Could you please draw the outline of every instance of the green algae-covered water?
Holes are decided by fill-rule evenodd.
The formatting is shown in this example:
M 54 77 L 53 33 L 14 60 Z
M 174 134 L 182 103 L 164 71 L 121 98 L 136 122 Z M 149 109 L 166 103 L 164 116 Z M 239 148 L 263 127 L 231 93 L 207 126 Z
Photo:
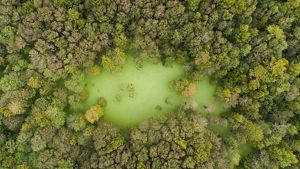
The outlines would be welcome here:
M 184 67 L 174 63 L 171 67 L 166 67 L 161 64 L 154 64 L 151 62 L 144 62 L 143 68 L 138 69 L 132 58 L 130 58 L 125 63 L 121 72 L 112 74 L 104 69 L 98 76 L 89 75 L 86 80 L 86 90 L 88 91 L 89 95 L 88 99 L 83 103 L 73 106 L 73 109 L 81 109 L 85 110 L 96 104 L 99 97 L 105 97 L 107 104 L 104 109 L 104 118 L 109 121 L 119 126 L 124 127 L 138 124 L 138 123 L 151 117 L 156 117 L 172 111 L 182 104 L 189 104 L 193 103 L 199 112 L 217 113 L 221 112 L 222 109 L 219 103 L 215 100 L 214 96 L 215 87 L 210 84 L 207 79 L 197 82 L 197 92 L 195 97 L 187 100 L 181 97 L 179 93 L 169 87 L 169 82 L 184 74 Z

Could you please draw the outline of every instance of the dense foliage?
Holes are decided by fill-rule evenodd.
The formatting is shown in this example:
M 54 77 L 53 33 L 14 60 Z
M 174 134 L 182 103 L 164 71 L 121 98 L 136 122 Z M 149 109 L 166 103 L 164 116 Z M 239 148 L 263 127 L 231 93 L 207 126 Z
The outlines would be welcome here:
M 0 0 L 0 169 L 57 168 L 61 169 L 82 168 L 136 168 L 140 169 L 153 168 L 210 168 L 219 169 L 232 168 L 257 169 L 300 168 L 300 91 L 300 0 Z M 179 107 L 177 111 L 160 119 L 146 121 L 139 126 L 124 131 L 115 127 L 101 119 L 105 102 L 103 98 L 93 107 L 86 112 L 69 112 L 69 106 L 76 102 L 85 100 L 87 96 L 83 83 L 86 73 L 100 73 L 102 68 L 114 73 L 120 71 L 127 56 L 126 52 L 129 48 L 156 62 L 162 62 L 166 65 L 177 62 L 185 66 L 188 73 L 185 77 L 174 82 L 173 87 L 185 97 L 193 96 L 194 82 L 208 75 L 218 87 L 217 94 L 229 111 L 220 118 L 208 116 L 204 117 L 188 106 Z M 245 145 L 251 145 L 253 151 L 246 153 L 241 151 Z M 228 133 L 218 132 L 216 125 Z

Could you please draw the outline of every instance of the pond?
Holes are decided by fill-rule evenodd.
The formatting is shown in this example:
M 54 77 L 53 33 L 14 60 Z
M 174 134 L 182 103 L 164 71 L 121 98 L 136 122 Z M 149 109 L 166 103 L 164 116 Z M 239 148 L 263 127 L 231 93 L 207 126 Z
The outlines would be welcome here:
M 194 98 L 186 99 L 182 98 L 180 94 L 169 87 L 169 82 L 185 74 L 184 67 L 177 64 L 167 67 L 162 65 L 161 63 L 155 64 L 149 61 L 145 61 L 142 68 L 137 68 L 136 64 L 132 58 L 129 58 L 124 65 L 121 72 L 112 74 L 104 69 L 99 75 L 95 76 L 89 75 L 86 79 L 86 89 L 90 95 L 85 102 L 72 106 L 73 109 L 77 109 L 86 110 L 90 107 L 96 104 L 100 96 L 106 98 L 107 104 L 104 109 L 104 118 L 120 127 L 125 127 L 137 124 L 142 121 L 152 117 L 156 117 L 172 111 L 182 104 L 196 104 L 198 112 L 217 114 L 221 112 L 222 108 L 214 97 L 215 87 L 211 85 L 207 79 L 197 82 L 197 91 Z

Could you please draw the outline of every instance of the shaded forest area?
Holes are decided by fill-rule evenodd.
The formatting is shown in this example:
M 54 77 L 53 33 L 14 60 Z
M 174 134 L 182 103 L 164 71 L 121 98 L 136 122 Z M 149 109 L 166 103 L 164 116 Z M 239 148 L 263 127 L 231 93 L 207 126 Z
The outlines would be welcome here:
M 300 95 L 300 0 L 0 0 L 0 169 L 29 169 L 33 168 L 48 169 L 97 168 L 178 169 L 182 168 L 225 169 L 277 169 L 282 168 L 295 169 L 300 168 Z M 113 73 L 120 71 L 126 59 L 125 51 L 129 49 L 137 51 L 143 56 L 167 66 L 175 62 L 184 66 L 187 72 L 184 83 L 178 82 L 174 87 L 183 93 L 190 84 L 205 77 L 210 77 L 212 83 L 217 85 L 217 95 L 228 110 L 221 118 L 205 117 L 188 107 L 180 107 L 174 112 L 160 119 L 151 119 L 127 130 L 121 130 L 101 119 L 102 109 L 105 105 L 105 99 L 100 99 L 99 104 L 86 112 L 74 113 L 67 111 L 71 105 L 86 98 L 83 84 L 86 74 L 100 72 L 105 69 Z M 224 135 L 211 129 L 210 124 L 216 124 L 221 128 L 227 128 L 231 134 Z M 251 153 L 241 153 L 242 145 L 251 145 L 252 149 Z

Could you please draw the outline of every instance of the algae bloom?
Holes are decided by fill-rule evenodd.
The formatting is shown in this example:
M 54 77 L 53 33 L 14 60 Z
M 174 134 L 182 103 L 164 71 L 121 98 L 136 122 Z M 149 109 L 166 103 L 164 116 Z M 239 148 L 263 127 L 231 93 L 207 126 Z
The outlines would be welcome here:
M 170 87 L 170 82 L 184 75 L 185 72 L 183 66 L 176 64 L 167 67 L 159 63 L 155 64 L 149 61 L 144 61 L 142 68 L 137 66 L 136 62 L 130 57 L 125 63 L 121 71 L 116 73 L 111 73 L 105 69 L 96 75 L 90 75 L 86 78 L 85 85 L 88 92 L 88 98 L 84 102 L 72 106 L 73 109 L 87 110 L 92 109 L 94 105 L 104 104 L 104 118 L 109 121 L 119 126 L 124 127 L 138 124 L 138 123 L 152 117 L 156 117 L 175 110 L 179 106 L 184 104 L 188 105 L 191 104 L 196 105 L 197 109 L 203 110 L 203 106 L 210 104 L 214 101 L 214 93 L 215 87 L 210 85 L 207 79 L 199 82 L 188 84 L 186 88 L 180 93 Z M 88 110 L 87 114 L 92 114 Z M 89 121 L 93 123 L 94 119 Z

